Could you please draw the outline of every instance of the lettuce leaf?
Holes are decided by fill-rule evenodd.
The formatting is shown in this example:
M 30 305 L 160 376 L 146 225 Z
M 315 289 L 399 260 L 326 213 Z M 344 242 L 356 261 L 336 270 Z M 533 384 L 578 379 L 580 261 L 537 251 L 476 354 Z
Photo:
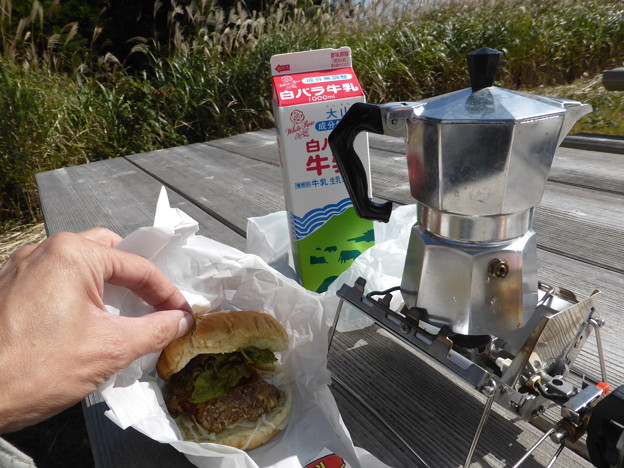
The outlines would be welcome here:
M 255 347 L 249 347 L 238 352 L 214 355 L 203 355 L 201 362 L 202 370 L 193 381 L 193 389 L 190 400 L 193 404 L 200 404 L 222 395 L 231 387 L 236 386 L 241 380 L 251 377 L 253 370 L 249 367 L 254 364 L 269 364 L 277 360 L 273 352 Z
M 277 361 L 275 354 L 271 351 L 267 349 L 262 349 L 252 346 L 241 350 L 241 354 L 242 354 L 247 363 L 251 364 L 255 363 L 260 364 L 269 364 Z

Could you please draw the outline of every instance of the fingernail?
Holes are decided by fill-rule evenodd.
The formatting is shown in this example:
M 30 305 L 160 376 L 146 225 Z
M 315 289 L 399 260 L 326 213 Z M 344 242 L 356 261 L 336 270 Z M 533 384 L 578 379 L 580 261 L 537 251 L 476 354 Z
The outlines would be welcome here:
M 177 333 L 175 338 L 178 338 L 189 333 L 194 325 L 194 317 L 190 314 L 185 312 L 184 316 L 180 319 Z

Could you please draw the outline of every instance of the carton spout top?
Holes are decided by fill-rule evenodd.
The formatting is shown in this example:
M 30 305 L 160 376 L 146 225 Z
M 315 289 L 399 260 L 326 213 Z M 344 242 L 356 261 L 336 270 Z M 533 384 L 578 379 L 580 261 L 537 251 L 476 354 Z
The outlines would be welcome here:
M 338 49 L 321 49 L 309 51 L 279 54 L 272 56 L 270 62 L 272 76 L 277 76 L 291 74 L 304 73 L 313 71 L 352 67 L 351 50 L 349 47 L 345 46 Z

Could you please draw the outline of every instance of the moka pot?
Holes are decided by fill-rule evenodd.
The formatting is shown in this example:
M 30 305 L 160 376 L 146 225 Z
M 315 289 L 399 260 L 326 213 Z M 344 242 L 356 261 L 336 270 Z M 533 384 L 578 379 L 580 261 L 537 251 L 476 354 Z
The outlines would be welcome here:
M 483 47 L 467 56 L 472 87 L 421 101 L 377 105 L 360 103 L 353 105 L 329 137 L 329 142 L 356 210 L 360 217 L 387 222 L 392 212 L 391 202 L 377 203 L 369 199 L 366 173 L 352 145 L 356 135 L 363 131 L 405 137 L 410 191 L 416 202 L 418 221 L 412 228 L 401 285 L 401 293 L 407 306 L 418 309 L 427 322 L 461 335 L 489 335 L 521 328 L 535 309 L 538 299 L 536 240 L 532 225 L 534 209 L 540 203 L 556 148 L 579 118 L 592 111 L 591 106 L 570 100 L 527 94 L 492 86 L 502 53 Z

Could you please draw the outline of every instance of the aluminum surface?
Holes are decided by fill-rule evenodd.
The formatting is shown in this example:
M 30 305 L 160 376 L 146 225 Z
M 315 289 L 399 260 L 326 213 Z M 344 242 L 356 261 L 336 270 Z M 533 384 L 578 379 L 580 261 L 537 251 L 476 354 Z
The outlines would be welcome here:
M 484 243 L 503 241 L 523 236 L 530 229 L 533 218 L 533 209 L 508 215 L 490 216 L 467 216 L 448 213 L 430 208 L 418 202 L 417 209 L 420 225 L 430 233 L 436 236 L 459 241 L 478 242 L 486 242 Z
M 599 292 L 594 292 L 589 298 L 579 301 L 571 297 L 553 296 L 536 310 L 524 330 L 520 330 L 514 333 L 502 334 L 501 337 L 505 342 L 503 349 L 516 356 L 512 364 L 503 374 L 502 379 L 508 385 L 513 386 L 521 373 L 529 364 L 534 373 L 541 372 L 550 373 L 560 369 L 554 369 L 558 366 L 568 367 L 573 364 L 589 335 L 589 321 L 592 315 L 594 303 Z
M 535 233 L 530 229 L 523 236 L 503 242 L 479 244 L 446 240 L 432 235 L 419 224 L 412 227 L 401 285 L 402 297 L 408 306 L 426 310 L 426 320 L 436 326 L 448 326 L 453 332 L 465 335 L 484 335 L 518 329 L 524 325 L 536 308 L 538 297 L 538 288 L 536 259 L 537 255 Z M 507 264 L 508 271 L 503 277 L 491 271 L 492 265 L 499 261 Z
M 476 91 L 467 89 L 413 103 L 395 103 L 382 106 L 382 121 L 385 131 L 396 136 L 402 129 L 407 139 L 407 164 L 411 195 L 417 200 L 420 225 L 413 228 L 409 244 L 401 287 L 406 304 L 426 310 L 429 320 L 436 325 L 446 325 L 457 334 L 487 334 L 505 332 L 523 327 L 537 305 L 536 240 L 531 228 L 534 208 L 540 203 L 557 145 L 577 120 L 592 108 L 576 101 L 523 94 L 490 86 Z M 502 258 L 510 267 L 510 273 L 502 280 L 487 274 L 489 263 Z
M 408 171 L 412 196 L 423 204 L 437 210 L 468 216 L 486 216 L 515 213 L 535 207 L 541 200 L 556 147 L 578 119 L 591 111 L 591 107 L 576 101 L 523 94 L 494 87 L 490 87 L 473 93 L 467 89 L 417 102 L 392 103 L 382 106 L 382 118 L 385 131 L 392 135 L 403 134 L 407 139 Z

